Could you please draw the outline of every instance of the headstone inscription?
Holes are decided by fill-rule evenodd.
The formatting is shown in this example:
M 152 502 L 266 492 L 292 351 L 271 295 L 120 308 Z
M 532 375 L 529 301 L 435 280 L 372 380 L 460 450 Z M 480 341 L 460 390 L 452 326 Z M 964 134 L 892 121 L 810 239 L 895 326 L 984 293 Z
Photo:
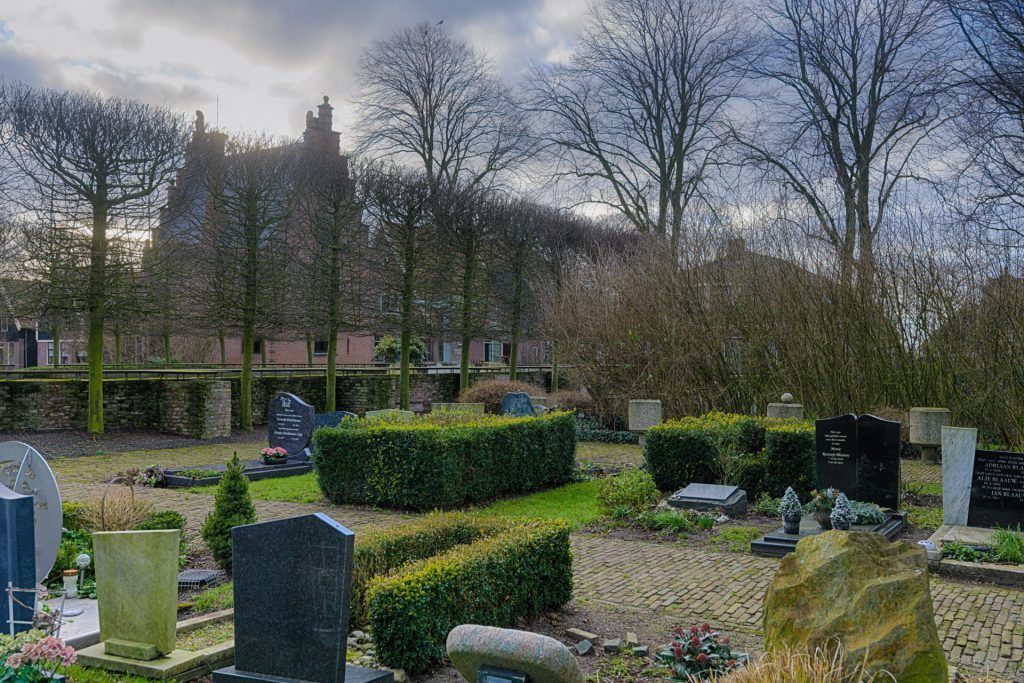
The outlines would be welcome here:
M 532 402 L 530 396 L 524 392 L 510 392 L 505 394 L 502 400 L 500 411 L 502 415 L 523 416 L 534 416 L 535 414 Z
M 895 510 L 899 510 L 900 486 L 900 423 L 881 419 L 875 416 L 849 414 L 816 421 L 816 467 L 817 487 L 821 489 L 832 487 L 844 492 L 849 499 L 873 503 Z
M 1024 453 L 1001 451 L 977 450 L 975 454 L 971 489 L 970 508 L 968 518 L 968 525 L 982 527 L 1011 527 L 1016 528 L 1024 522 Z
M 47 576 L 55 561 L 61 540 L 63 516 L 61 498 L 55 478 L 44 457 L 34 448 L 24 443 L 12 441 L 0 443 L 0 483 L 16 493 L 31 496 L 34 500 L 35 560 L 36 582 L 40 582 Z
M 15 592 L 12 615 L 8 598 L 7 589 L 9 584 L 15 588 L 34 589 L 36 585 L 33 497 L 18 494 L 0 483 L 0 598 L 0 634 L 9 635 L 30 629 L 34 611 L 25 605 L 33 605 L 33 595 Z M 14 621 L 13 627 L 11 623 L 12 616 Z
M 309 460 L 309 449 L 315 418 L 315 408 L 293 394 L 281 392 L 271 400 L 268 410 L 268 438 L 270 447 L 283 447 L 288 453 L 289 459 L 295 461 Z
M 235 665 L 213 672 L 213 683 L 241 681 L 265 681 L 325 683 L 392 683 L 393 673 L 345 665 L 355 534 L 327 516 L 318 513 L 236 527 L 232 531 L 234 581 Z M 282 590 L 281 577 L 288 577 L 288 589 Z

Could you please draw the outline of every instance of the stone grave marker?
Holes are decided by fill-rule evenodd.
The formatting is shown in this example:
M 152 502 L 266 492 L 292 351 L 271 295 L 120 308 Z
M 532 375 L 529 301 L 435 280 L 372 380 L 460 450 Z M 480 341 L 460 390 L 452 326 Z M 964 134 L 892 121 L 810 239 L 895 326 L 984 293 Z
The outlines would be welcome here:
M 348 411 L 334 411 L 332 412 L 315 414 L 314 425 L 314 429 L 324 427 L 333 428 L 339 426 L 342 420 L 350 418 L 357 418 L 356 414 Z
M 367 410 L 364 415 L 369 419 L 382 419 L 398 421 L 411 421 L 414 416 L 413 411 L 408 411 L 396 409 L 382 409 L 380 410 Z
M 392 683 L 393 673 L 345 665 L 354 546 L 354 534 L 327 516 L 319 513 L 236 527 L 232 531 L 234 578 L 235 665 L 213 672 L 213 682 L 262 681 L 332 683 Z
M 848 414 L 816 421 L 816 456 L 817 488 L 822 489 L 832 487 L 844 492 L 849 499 L 874 503 L 898 511 L 901 485 L 900 472 L 900 423 L 881 419 L 875 416 Z
M 10 612 L 7 590 L 9 582 L 14 588 L 34 589 L 36 585 L 35 546 L 35 535 L 32 497 L 16 493 L 0 483 L 0 599 L 0 634 L 9 635 L 11 631 Z M 30 630 L 34 610 L 14 603 L 14 622 L 29 622 L 14 624 L 14 633 Z M 26 604 L 34 604 L 34 595 L 15 592 L 14 598 Z
M 291 461 L 308 461 L 310 454 L 308 450 L 315 420 L 315 408 L 293 394 L 283 392 L 278 394 L 271 400 L 268 410 L 268 437 L 270 447 L 283 447 L 287 452 Z
M 485 414 L 485 403 L 431 403 L 431 413 L 438 413 L 477 414 Z
M 524 392 L 509 392 L 504 395 L 501 404 L 501 415 L 522 416 L 534 416 L 535 414 L 532 402 L 530 396 Z
M 735 486 L 700 483 L 692 483 L 668 497 L 668 505 L 675 508 L 689 509 L 701 511 L 716 509 L 722 509 L 725 514 L 732 516 L 744 514 L 747 508 L 747 495 L 745 491 Z
M 942 427 L 944 524 L 965 525 L 984 528 L 1013 527 L 1024 524 L 1024 453 L 976 449 L 977 431 L 973 429 Z
M 61 497 L 55 478 L 44 457 L 34 448 L 24 443 L 11 441 L 0 443 L 0 483 L 16 493 L 31 496 L 34 500 L 35 567 L 37 582 L 42 582 L 52 568 L 59 549 L 63 519 Z

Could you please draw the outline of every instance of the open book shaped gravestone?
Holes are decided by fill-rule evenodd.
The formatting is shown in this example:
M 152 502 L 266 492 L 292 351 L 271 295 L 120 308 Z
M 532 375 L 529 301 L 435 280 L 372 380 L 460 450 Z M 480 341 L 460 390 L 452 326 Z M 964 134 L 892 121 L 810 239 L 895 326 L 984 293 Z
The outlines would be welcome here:
M 874 503 L 884 508 L 898 510 L 900 506 L 901 479 L 900 470 L 900 423 L 882 419 L 872 415 L 847 414 L 832 418 L 816 420 L 816 485 L 819 490 L 833 488 L 843 492 L 850 500 Z

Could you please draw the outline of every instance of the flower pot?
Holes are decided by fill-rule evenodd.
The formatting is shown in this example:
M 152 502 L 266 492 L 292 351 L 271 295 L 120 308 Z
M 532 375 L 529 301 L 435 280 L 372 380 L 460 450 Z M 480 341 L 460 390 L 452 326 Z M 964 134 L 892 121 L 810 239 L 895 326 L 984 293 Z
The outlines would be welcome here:
M 275 458 L 276 457 L 263 456 L 263 463 L 266 465 L 276 465 L 285 464 L 287 461 L 287 457 Z
M 815 517 L 821 529 L 826 530 L 832 530 L 831 509 L 826 509 L 824 510 L 819 510 L 815 511 Z
M 783 527 L 784 533 L 791 534 L 799 534 L 802 515 L 787 515 L 783 517 Z
M 68 570 L 64 570 L 62 574 L 63 578 L 63 586 L 66 592 L 66 597 L 71 599 L 78 598 L 78 570 L 70 569 Z

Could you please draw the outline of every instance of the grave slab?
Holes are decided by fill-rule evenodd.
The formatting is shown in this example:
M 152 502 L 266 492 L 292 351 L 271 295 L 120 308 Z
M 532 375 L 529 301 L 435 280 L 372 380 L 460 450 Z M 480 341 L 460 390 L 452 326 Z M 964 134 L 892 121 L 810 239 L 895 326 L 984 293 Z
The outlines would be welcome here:
M 674 508 L 689 509 L 701 511 L 716 509 L 722 509 L 727 515 L 734 516 L 744 514 L 747 509 L 747 495 L 745 491 L 734 486 L 699 483 L 692 483 L 668 497 L 668 505 Z
M 781 528 L 751 543 L 751 553 L 766 557 L 780 557 L 794 551 L 798 542 L 805 537 L 817 535 L 824 532 L 820 527 L 813 515 L 805 514 L 801 520 L 799 534 L 788 534 Z M 868 526 L 864 525 L 852 525 L 850 531 L 869 531 L 881 534 L 891 541 L 896 537 L 906 524 L 906 513 L 891 512 L 885 521 L 877 525 Z

